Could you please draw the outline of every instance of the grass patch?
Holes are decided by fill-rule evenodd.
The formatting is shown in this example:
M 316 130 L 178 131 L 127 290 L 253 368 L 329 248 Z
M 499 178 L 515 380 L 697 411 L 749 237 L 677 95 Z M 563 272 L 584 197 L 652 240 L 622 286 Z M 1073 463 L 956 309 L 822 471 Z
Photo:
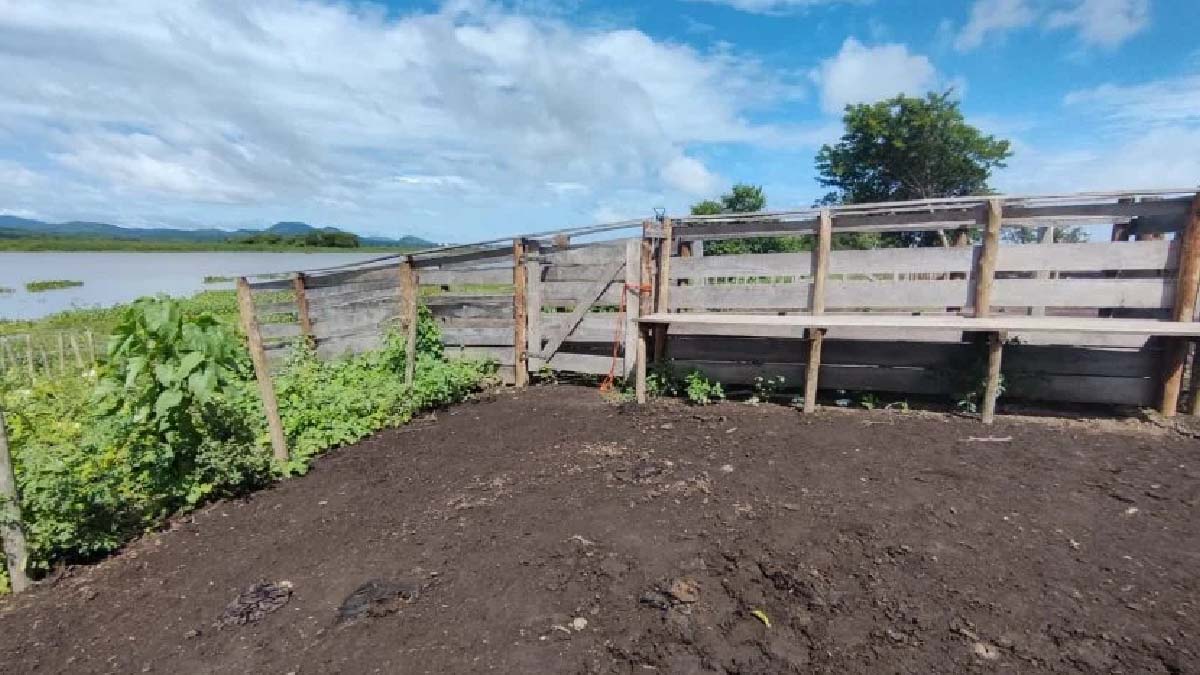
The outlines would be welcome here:
M 25 284 L 26 290 L 31 293 L 35 293 L 74 287 L 79 287 L 84 285 L 83 281 L 71 280 L 44 280 L 30 282 Z

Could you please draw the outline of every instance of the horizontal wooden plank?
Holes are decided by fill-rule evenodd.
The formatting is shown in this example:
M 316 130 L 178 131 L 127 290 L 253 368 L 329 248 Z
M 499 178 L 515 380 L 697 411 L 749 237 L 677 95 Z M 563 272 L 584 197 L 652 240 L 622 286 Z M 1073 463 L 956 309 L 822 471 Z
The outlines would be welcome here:
M 465 327 L 443 326 L 441 330 L 443 343 L 447 345 L 488 346 L 513 345 L 514 333 L 513 328 L 479 327 Z
M 539 254 L 539 258 L 550 265 L 601 265 L 610 263 L 624 256 L 624 240 L 620 240 L 597 245 L 586 245 L 559 251 L 544 251 Z
M 262 338 L 266 339 L 289 338 L 300 336 L 300 328 L 298 324 L 292 323 L 268 323 L 259 325 L 259 330 Z
M 588 374 L 607 375 L 613 367 L 613 360 L 611 355 L 602 356 L 598 355 L 578 354 L 560 351 L 554 354 L 549 361 L 549 365 L 553 370 Z M 623 361 L 618 358 L 614 372 L 619 375 L 623 372 Z
M 280 302 L 268 303 L 255 306 L 255 312 L 256 316 L 261 317 L 283 314 L 294 314 L 298 312 L 298 305 L 294 302 L 291 301 L 287 302 Z
M 352 284 L 358 284 L 388 282 L 394 285 L 398 285 L 399 275 L 399 263 L 392 263 L 385 266 L 348 270 L 322 274 L 318 273 L 306 275 L 305 280 L 306 289 L 313 290 L 324 289 Z
M 414 257 L 414 267 L 423 268 L 434 266 L 444 266 L 507 258 L 511 261 L 513 253 L 511 246 L 503 247 L 432 254 Z
M 1114 218 L 1114 222 L 1122 222 L 1134 217 L 1141 216 L 1176 217 L 1182 219 L 1191 201 L 1191 197 L 1133 202 L 1119 202 L 1092 204 L 1071 204 L 1030 206 L 1006 205 L 1003 210 L 1005 224 L 1052 219 L 1090 217 Z
M 439 320 L 462 319 L 505 319 L 512 320 L 513 310 L 511 303 L 489 303 L 459 302 L 457 303 L 428 305 L 430 310 L 434 317 Z
M 615 338 L 618 325 L 618 313 L 612 312 L 597 313 L 593 312 L 584 315 L 579 324 L 567 339 L 568 342 L 594 342 L 611 343 Z M 541 323 L 541 332 L 545 334 L 553 334 L 564 329 L 568 320 L 569 314 L 552 314 L 544 313 L 539 316 Z
M 993 284 L 993 303 L 997 306 L 1096 307 L 1159 308 L 1172 306 L 1175 281 L 1168 279 L 997 279 Z M 962 280 L 869 281 L 828 281 L 826 289 L 826 308 L 913 308 L 968 307 L 972 301 L 971 282 Z M 671 290 L 670 309 L 807 309 L 809 305 L 810 283 L 784 284 L 715 284 L 677 287 Z
M 342 300 L 366 294 L 381 294 L 389 291 L 399 298 L 399 285 L 397 281 L 385 279 L 342 284 L 335 286 L 310 289 L 306 291 L 306 298 L 312 303 L 329 300 Z
M 1177 257 L 1177 245 L 1170 240 L 1151 241 L 1045 244 L 1003 244 L 998 250 L 996 271 L 1078 271 L 1175 269 Z M 913 248 L 832 251 L 830 255 L 830 274 L 893 274 L 970 272 L 977 247 Z M 808 277 L 812 271 L 811 254 L 807 252 L 756 254 L 676 258 L 672 261 L 671 278 L 676 279 L 735 277 Z
M 472 317 L 464 318 L 449 316 L 434 316 L 440 328 L 472 328 L 476 327 L 497 328 L 501 328 L 512 331 L 514 323 L 513 317 L 511 315 L 500 317 Z
M 550 306 L 555 307 L 573 305 L 591 289 L 593 282 L 587 281 L 579 281 L 577 282 L 547 282 L 542 284 L 542 294 L 543 306 Z M 623 282 L 613 281 L 599 297 L 595 304 L 608 305 L 619 305 L 621 293 L 624 287 Z
M 490 359 L 502 366 L 512 367 L 516 362 L 513 347 L 497 346 L 446 346 L 444 354 L 448 358 Z
M 596 280 L 603 271 L 613 263 L 610 259 L 607 264 L 599 265 L 551 265 L 544 268 L 543 281 L 550 282 L 587 282 Z M 613 278 L 623 280 L 623 271 L 616 274 Z
M 510 284 L 514 281 L 511 265 L 506 268 L 495 267 L 484 269 L 453 270 L 447 269 L 437 269 L 421 270 L 418 275 L 420 285 L 441 286 L 499 284 Z
M 1006 316 L 996 316 L 977 318 L 946 314 L 917 316 L 855 313 L 851 314 L 830 313 L 821 315 L 802 314 L 781 316 L 726 313 L 690 313 L 672 314 L 656 313 L 639 318 L 640 323 L 744 326 L 748 335 L 758 326 L 843 327 L 888 327 L 896 329 L 898 338 L 904 329 L 951 329 L 978 332 L 1010 331 L 1019 332 L 1029 331 L 1176 336 L 1200 336 L 1200 322 L 1178 322 L 1147 319 Z
M 252 292 L 265 292 L 283 290 L 291 290 L 293 287 L 293 281 L 290 279 L 267 279 L 259 281 L 248 280 Z
M 352 354 L 356 354 L 377 349 L 382 346 L 382 333 L 369 332 L 358 334 L 316 339 L 316 354 L 323 359 L 330 359 Z
M 443 293 L 439 294 L 422 296 L 421 302 L 432 308 L 438 306 L 451 306 L 467 304 L 501 306 L 511 306 L 513 301 L 513 293 Z

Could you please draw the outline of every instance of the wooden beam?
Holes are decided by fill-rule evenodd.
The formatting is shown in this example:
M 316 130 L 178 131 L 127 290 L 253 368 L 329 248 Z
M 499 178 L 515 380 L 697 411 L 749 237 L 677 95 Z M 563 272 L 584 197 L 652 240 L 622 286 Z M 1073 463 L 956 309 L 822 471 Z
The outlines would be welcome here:
M 813 259 L 813 281 L 811 286 L 812 292 L 810 303 L 811 313 L 815 315 L 823 314 L 825 310 L 825 290 L 828 274 L 832 235 L 832 217 L 829 209 L 824 209 L 819 213 L 815 252 Z M 805 390 L 803 408 L 804 413 L 813 413 L 815 409 L 819 385 L 819 375 L 823 342 L 826 331 L 820 328 L 809 330 L 809 355 L 805 372 Z
M 657 285 L 655 297 L 655 311 L 661 313 L 669 313 L 670 266 L 673 248 L 673 227 L 671 219 L 667 218 L 663 222 L 661 230 L 662 236 L 658 245 Z M 664 329 L 655 331 L 654 342 L 654 358 L 656 362 L 660 360 L 665 356 L 667 333 Z
M 26 571 L 28 559 L 27 545 L 24 533 L 20 504 L 5 423 L 4 411 L 0 409 L 0 536 L 11 586 L 14 593 L 21 593 L 29 587 L 29 581 Z
M 637 334 L 636 357 L 635 394 L 637 403 L 644 404 L 647 400 L 647 345 L 648 335 L 653 328 L 649 325 L 639 325 Z
M 514 354 L 514 383 L 518 388 L 527 386 L 529 375 L 527 343 L 528 319 L 528 284 L 527 253 L 525 240 L 519 238 L 513 240 L 513 284 L 514 288 L 513 305 L 514 332 L 513 336 Z
M 622 298 L 625 308 L 625 324 L 622 328 L 624 338 L 622 375 L 627 378 L 635 369 L 638 329 L 637 319 L 640 315 L 642 290 L 640 259 L 641 241 L 635 238 L 628 238 L 625 243 L 625 285 Z
M 292 281 L 301 335 L 311 345 L 314 338 L 306 288 L 305 276 L 303 272 L 295 274 Z
M 526 299 L 527 326 L 526 333 L 526 357 L 529 361 L 528 354 L 539 355 L 542 349 L 542 342 L 543 268 L 543 264 L 540 258 L 540 244 L 535 240 L 528 240 L 526 254 L 526 282 L 527 286 Z M 530 362 L 533 366 L 538 366 L 542 364 Z
M 238 305 L 243 329 L 246 334 L 250 353 L 268 425 L 269 433 L 275 459 L 281 463 L 288 461 L 289 455 L 278 407 L 278 403 L 268 367 L 258 324 L 255 314 L 251 288 L 245 277 L 239 277 L 236 281 Z
M 419 314 L 418 307 L 419 281 L 415 265 L 412 257 L 408 255 L 399 267 L 402 325 L 406 332 L 406 349 L 405 384 L 411 385 L 415 377 L 416 345 L 418 337 Z
M 990 313 L 992 285 L 994 279 L 1002 218 L 1002 208 L 1000 199 L 990 199 L 987 203 L 986 221 L 982 245 L 975 269 L 974 317 L 987 317 Z
M 1000 394 L 1000 386 L 1002 351 L 1005 334 L 1000 332 L 989 332 L 987 338 L 987 344 L 988 356 L 985 389 L 981 409 L 981 416 L 984 424 L 993 424 L 997 400 Z
M 1194 318 L 1198 290 L 1200 286 L 1200 191 L 1192 200 L 1183 231 L 1179 234 L 1180 248 L 1175 301 L 1172 314 L 1173 321 L 1190 323 Z M 1188 347 L 1188 341 L 1181 339 L 1168 340 L 1164 353 L 1164 373 L 1160 406 L 1160 413 L 1167 417 L 1174 416 L 1177 411 Z
M 564 234 L 557 234 L 552 237 L 552 242 L 555 249 L 560 251 L 569 248 L 571 239 L 570 235 Z

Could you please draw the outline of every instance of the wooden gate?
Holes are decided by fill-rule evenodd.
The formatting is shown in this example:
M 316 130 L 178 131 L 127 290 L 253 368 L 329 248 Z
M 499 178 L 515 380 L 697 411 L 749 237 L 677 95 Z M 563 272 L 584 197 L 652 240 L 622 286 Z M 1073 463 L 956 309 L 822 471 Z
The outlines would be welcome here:
M 640 285 L 640 241 L 635 238 L 554 250 L 544 250 L 530 256 L 527 294 L 529 367 L 532 372 L 547 367 L 554 370 L 590 374 L 623 376 L 632 371 L 638 311 L 638 289 Z

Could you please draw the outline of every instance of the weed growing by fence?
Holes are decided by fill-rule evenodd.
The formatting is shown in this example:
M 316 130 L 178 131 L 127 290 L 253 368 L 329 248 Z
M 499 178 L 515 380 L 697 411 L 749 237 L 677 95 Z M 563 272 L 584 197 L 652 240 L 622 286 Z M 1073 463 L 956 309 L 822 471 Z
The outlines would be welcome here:
M 231 322 L 178 301 L 160 298 L 140 301 L 120 312 L 105 362 L 98 372 L 70 378 L 36 378 L 34 382 L 0 379 L 0 405 L 7 413 L 10 439 L 34 575 L 61 561 L 87 561 L 112 551 L 167 518 L 211 499 L 257 488 L 277 477 L 306 470 L 313 456 L 326 449 L 359 439 L 383 427 L 403 424 L 422 409 L 458 401 L 488 381 L 496 368 L 490 363 L 443 360 L 436 322 L 424 311 L 419 333 L 416 379 L 411 387 L 403 385 L 405 354 L 403 338 L 391 335 L 382 350 L 332 362 L 320 362 L 303 349 L 277 377 L 281 411 L 293 456 L 287 467 L 272 464 L 266 427 L 246 351 Z M 0 565 L 0 589 L 8 585 Z

